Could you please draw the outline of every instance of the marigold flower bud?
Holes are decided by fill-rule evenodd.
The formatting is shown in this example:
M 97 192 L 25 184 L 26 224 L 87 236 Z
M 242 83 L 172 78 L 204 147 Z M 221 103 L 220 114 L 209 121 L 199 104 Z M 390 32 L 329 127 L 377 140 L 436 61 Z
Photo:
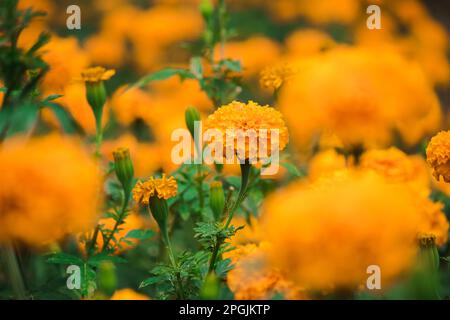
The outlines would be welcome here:
M 102 81 L 98 82 L 86 82 L 86 96 L 87 100 L 93 111 L 96 121 L 101 121 L 102 114 L 103 112 L 103 108 L 106 102 L 107 96 L 106 90 L 103 82 Z
M 439 254 L 436 245 L 436 237 L 431 234 L 420 234 L 419 237 L 420 252 L 419 255 L 419 261 L 422 266 L 428 270 L 433 271 L 437 271 L 439 268 Z
M 219 221 L 223 213 L 225 205 L 225 197 L 222 185 L 222 183 L 218 181 L 215 181 L 211 183 L 210 188 L 210 206 L 214 214 L 216 221 Z
M 107 70 L 102 67 L 95 67 L 83 70 L 79 79 L 85 83 L 86 87 L 86 96 L 87 100 L 93 111 L 96 121 L 97 127 L 101 126 L 102 115 L 103 113 L 103 108 L 106 102 L 107 98 L 107 93 L 104 85 L 104 81 L 108 80 L 115 74 L 115 70 Z
M 134 171 L 133 164 L 131 158 L 129 149 L 125 148 L 120 148 L 113 152 L 115 167 L 116 176 L 121 183 L 127 195 L 131 190 L 133 182 Z
M 186 125 L 191 134 L 194 139 L 195 136 L 195 122 L 197 121 L 201 121 L 200 114 L 198 110 L 194 107 L 190 107 L 186 109 L 185 114 L 185 119 Z
M 205 19 L 208 19 L 212 14 L 214 10 L 213 3 L 212 5 L 211 0 L 202 0 L 199 7 L 200 11 Z
M 164 198 L 160 198 L 156 195 L 154 195 L 150 197 L 149 203 L 149 207 L 152 214 L 152 215 L 158 224 L 159 227 L 163 236 L 167 234 L 167 221 L 169 213 L 168 212 L 168 207 L 167 202 Z

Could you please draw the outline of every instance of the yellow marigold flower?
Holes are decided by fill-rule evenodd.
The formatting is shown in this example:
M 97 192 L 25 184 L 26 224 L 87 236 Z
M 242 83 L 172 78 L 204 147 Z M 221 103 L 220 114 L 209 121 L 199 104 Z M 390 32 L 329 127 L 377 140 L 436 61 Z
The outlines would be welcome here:
M 363 154 L 361 158 L 361 167 L 367 169 L 372 170 L 387 178 L 389 182 L 407 183 L 415 192 L 426 197 L 430 194 L 430 183 L 429 174 L 425 162 L 421 156 L 409 156 L 402 151 L 394 147 L 387 149 L 377 149 L 371 150 Z
M 297 183 L 272 195 L 266 200 L 263 211 L 262 232 L 265 240 L 272 244 L 272 248 L 269 252 L 269 260 L 272 266 L 280 269 L 283 275 L 297 285 L 314 290 L 333 289 L 342 289 L 353 290 L 364 284 L 367 278 L 367 267 L 374 264 L 380 266 L 382 272 L 381 277 L 385 288 L 400 274 L 409 269 L 414 261 L 417 249 L 416 238 L 421 220 L 421 210 L 414 205 L 414 196 L 406 186 L 387 182 L 384 178 L 372 172 L 362 171 L 346 171 L 345 174 L 335 175 L 319 180 L 313 184 Z
M 447 243 L 449 227 L 449 223 L 443 210 L 444 206 L 441 202 L 433 202 L 425 197 L 419 204 L 423 210 L 423 221 L 420 227 L 420 233 L 424 233 L 432 235 L 435 237 L 437 246 L 441 246 Z
M 281 88 L 278 103 L 290 127 L 293 142 L 301 149 L 307 148 L 323 134 L 334 134 L 347 149 L 355 146 L 376 147 L 388 145 L 392 140 L 392 131 L 398 131 L 403 141 L 408 145 L 415 145 L 425 136 L 438 130 L 441 120 L 441 112 L 439 102 L 432 86 L 419 66 L 392 52 L 370 50 L 354 47 L 339 47 L 303 60 L 300 65 L 301 70 L 285 85 Z M 387 79 L 386 74 L 390 75 Z
M 138 181 L 136 185 L 133 190 L 133 199 L 137 202 L 139 202 L 143 205 L 148 205 L 150 197 L 156 195 L 158 198 L 166 200 L 173 197 L 177 195 L 177 188 L 178 188 L 176 180 L 172 177 L 167 178 L 164 173 L 161 178 L 156 178 L 152 177 L 148 180 L 144 182 Z
M 115 75 L 116 71 L 111 69 L 112 70 L 106 70 L 105 68 L 101 67 L 95 67 L 91 68 L 88 68 L 81 72 L 81 80 L 88 83 L 95 83 L 97 82 L 109 80 L 111 77 Z
M 439 182 L 441 175 L 445 182 L 450 183 L 450 131 L 442 131 L 433 137 L 428 144 L 426 152 L 427 156 L 427 161 L 433 170 L 433 175 Z
M 126 289 L 121 289 L 116 291 L 113 295 L 110 300 L 150 300 L 150 298 L 149 297 L 145 295 L 128 288 L 124 288 Z
M 6 240 L 20 240 L 32 245 L 40 245 L 57 240 L 68 234 L 82 232 L 90 229 L 96 221 L 100 202 L 101 176 L 96 161 L 76 141 L 55 135 L 33 139 L 28 142 L 22 141 L 18 138 L 9 140 L 0 150 L 0 167 L 3 168 L 0 186 L 0 242 Z
M 329 149 L 320 152 L 315 155 L 314 156 L 309 163 L 308 175 L 311 180 L 315 180 L 319 178 L 333 173 L 339 170 L 345 169 L 347 166 L 346 160 L 344 155 L 340 154 L 333 149 Z
M 287 299 L 304 299 L 305 297 L 301 289 L 295 286 L 284 278 L 279 271 L 267 265 L 266 261 L 269 243 L 262 243 L 260 244 L 250 244 L 238 246 L 236 249 L 225 253 L 223 258 L 230 258 L 234 267 L 227 275 L 227 283 L 230 289 L 234 294 L 236 300 L 254 300 L 269 299 L 278 294 L 282 294 Z
M 260 78 L 260 85 L 264 88 L 268 89 L 277 90 L 296 73 L 296 69 L 292 65 L 288 63 L 283 63 L 273 66 L 267 67 L 261 71 Z
M 258 142 L 261 134 L 260 130 L 267 130 L 265 137 L 269 140 L 267 143 L 267 155 L 269 156 L 273 153 L 270 129 L 278 130 L 279 136 L 277 141 L 279 150 L 283 150 L 287 145 L 289 138 L 289 134 L 282 115 L 280 112 L 268 106 L 262 106 L 250 100 L 247 104 L 235 101 L 227 105 L 221 107 L 208 117 L 203 128 L 206 130 L 210 129 L 219 130 L 222 134 L 222 141 L 226 142 L 226 134 L 227 130 L 242 130 L 244 133 L 249 130 L 254 130 Z M 250 146 L 248 136 L 245 140 L 245 150 L 241 150 L 244 146 L 240 146 L 235 143 L 233 147 L 235 152 L 239 155 L 245 155 L 247 160 L 256 147 L 256 153 L 259 157 L 258 146 Z M 227 152 L 225 147 L 229 148 L 231 146 L 224 146 L 224 156 Z

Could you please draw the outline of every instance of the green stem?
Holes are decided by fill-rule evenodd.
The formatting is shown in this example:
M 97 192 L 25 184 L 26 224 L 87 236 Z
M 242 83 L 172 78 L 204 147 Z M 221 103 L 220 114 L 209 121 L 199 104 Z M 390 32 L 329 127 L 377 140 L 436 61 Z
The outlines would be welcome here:
M 104 243 L 102 248 L 102 252 L 106 250 L 107 249 L 109 244 L 112 239 L 118 228 L 123 222 L 124 217 L 127 210 L 128 205 L 130 198 L 130 193 L 126 194 L 124 200 L 119 216 L 118 220 L 116 220 L 114 227 L 111 232 L 106 239 Z
M 197 178 L 198 186 L 197 186 L 199 198 L 200 206 L 200 210 L 202 213 L 204 206 L 204 199 L 203 184 L 203 180 L 201 164 L 197 165 Z
M 27 299 L 26 291 L 25 286 L 15 251 L 13 246 L 11 243 L 7 243 L 2 249 L 2 257 L 4 261 L 6 270 L 15 296 L 19 300 L 23 300 Z
M 97 223 L 97 225 L 94 231 L 91 241 L 89 242 L 89 246 L 87 252 L 88 257 L 91 256 L 94 251 L 96 243 L 97 243 L 98 234 L 99 232 L 100 227 Z
M 235 212 L 239 207 L 245 199 L 248 185 L 249 176 L 251 168 L 251 164 L 247 161 L 240 165 L 241 169 L 241 184 L 239 193 L 235 203 L 231 208 L 229 212 L 228 218 L 224 226 L 224 229 L 228 228 L 231 222 Z M 211 274 L 214 271 L 217 258 L 218 257 L 221 245 L 223 244 L 225 239 L 219 238 L 217 241 L 213 249 L 212 255 L 210 261 L 207 275 Z
M 170 262 L 172 266 L 176 270 L 176 276 L 178 285 L 176 286 L 177 296 L 179 299 L 183 300 L 184 298 L 184 291 L 181 276 L 178 270 L 178 265 L 176 261 L 172 246 L 168 233 L 167 227 L 163 229 L 162 228 L 161 233 L 162 237 L 167 249 Z
M 251 165 L 246 159 L 245 163 L 244 163 L 240 165 L 241 171 L 241 184 L 239 193 L 237 199 L 235 203 L 231 209 L 226 223 L 224 228 L 228 228 L 230 224 L 235 212 L 239 207 L 245 198 L 248 185 L 249 175 L 251 169 Z
M 101 147 L 103 139 L 103 135 L 102 118 L 102 111 L 99 111 L 100 114 L 96 116 L 96 134 L 95 138 L 96 148 L 95 153 L 96 155 L 100 160 L 101 156 Z

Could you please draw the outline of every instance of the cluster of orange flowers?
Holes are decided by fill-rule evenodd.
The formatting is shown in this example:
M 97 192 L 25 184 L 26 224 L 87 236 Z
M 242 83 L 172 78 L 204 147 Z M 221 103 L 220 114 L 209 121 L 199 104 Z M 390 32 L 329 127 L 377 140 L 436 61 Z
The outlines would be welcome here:
M 177 168 L 171 160 L 171 132 L 185 126 L 184 112 L 187 106 L 194 105 L 205 118 L 204 130 L 215 129 L 225 136 L 228 130 L 279 130 L 278 150 L 288 149 L 307 170 L 307 177 L 280 189 L 265 199 L 263 209 L 231 242 L 235 249 L 224 254 L 235 266 L 227 275 L 227 284 L 237 299 L 270 299 L 277 295 L 292 299 L 307 299 L 309 291 L 359 290 L 367 277 L 366 268 L 371 265 L 381 266 L 382 283 L 388 285 L 408 273 L 416 261 L 419 235 L 427 234 L 437 247 L 448 243 L 449 223 L 442 203 L 429 200 L 436 188 L 450 196 L 450 131 L 441 131 L 429 141 L 425 158 L 418 153 L 410 155 L 399 149 L 415 150 L 443 127 L 445 115 L 435 89 L 449 84 L 448 35 L 417 0 L 376 1 L 383 11 L 382 30 L 368 30 L 365 17 L 366 0 L 315 0 L 242 1 L 230 0 L 232 10 L 262 7 L 276 23 L 292 22 L 304 17 L 313 27 L 295 30 L 280 41 L 259 35 L 229 41 L 213 53 L 213 59 L 224 57 L 241 61 L 244 67 L 242 80 L 270 91 L 253 88 L 261 98 L 273 102 L 274 107 L 235 101 L 223 106 L 214 106 L 196 80 L 172 78 L 150 83 L 143 88 L 121 86 L 112 93 L 103 114 L 103 124 L 112 120 L 121 129 L 101 146 L 104 159 L 111 159 L 113 149 L 125 146 L 131 151 L 136 176 L 148 177 L 162 169 L 167 173 Z M 97 132 L 94 116 L 86 98 L 86 87 L 79 80 L 90 83 L 111 79 L 115 72 L 101 67 L 87 69 L 92 63 L 122 70 L 130 67 L 138 76 L 169 65 L 187 67 L 188 51 L 181 48 L 180 43 L 201 38 L 203 27 L 201 13 L 196 9 L 201 1 L 159 0 L 147 9 L 139 8 L 124 0 L 98 0 L 86 14 L 87 20 L 100 16 L 99 31 L 83 40 L 55 35 L 42 51 L 43 58 L 51 67 L 39 86 L 44 95 L 62 94 L 57 101 L 70 113 L 87 135 Z M 8 140 L 0 147 L 0 166 L 3 170 L 0 187 L 0 242 L 14 239 L 36 246 L 92 231 L 103 203 L 99 164 L 78 141 L 55 133 L 41 138 Z M 147 206 L 150 198 L 168 199 L 177 196 L 178 186 L 174 177 L 163 176 L 135 184 L 132 200 Z M 20 6 L 47 11 L 52 24 L 59 24 L 57 0 L 20 0 Z M 48 28 L 48 20 L 37 20 L 19 39 L 20 46 L 27 49 L 40 32 Z M 124 238 L 128 231 L 146 226 L 148 222 L 134 212 L 126 218 L 116 239 Z M 349 41 L 344 45 L 325 31 L 334 22 L 348 28 Z M 55 115 L 44 109 L 41 116 L 53 131 L 62 131 Z M 113 299 L 149 299 L 129 289 L 115 292 Z M 136 124 L 145 125 L 150 137 L 146 139 L 137 138 L 130 129 Z M 245 150 L 232 150 L 247 157 L 253 150 L 246 139 Z M 137 239 L 116 250 L 118 254 L 137 245 Z M 101 226 L 114 227 L 115 220 L 100 219 Z M 232 223 L 236 226 L 247 223 L 237 216 Z M 106 239 L 98 237 L 96 246 L 101 247 Z M 269 156 L 273 151 L 270 139 L 267 145 Z

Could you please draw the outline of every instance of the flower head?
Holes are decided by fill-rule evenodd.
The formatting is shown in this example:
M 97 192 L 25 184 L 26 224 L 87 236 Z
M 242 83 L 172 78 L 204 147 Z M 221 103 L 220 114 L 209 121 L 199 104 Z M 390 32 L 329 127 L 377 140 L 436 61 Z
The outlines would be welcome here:
M 427 156 L 427 161 L 433 170 L 433 175 L 439 182 L 441 175 L 446 183 L 450 182 L 450 131 L 442 131 L 433 137 L 428 145 L 426 152 Z
M 0 167 L 3 168 L 0 186 L 0 242 L 4 240 L 19 240 L 35 246 L 58 240 L 67 234 L 81 232 L 91 228 L 97 218 L 101 197 L 99 193 L 101 176 L 96 162 L 81 146 L 77 141 L 60 137 L 55 134 L 25 142 L 17 138 L 8 140 L 0 151 Z
M 280 272 L 276 269 L 267 264 L 267 255 L 270 244 L 263 242 L 258 245 L 254 244 L 239 245 L 236 249 L 229 251 L 224 254 L 224 258 L 230 258 L 234 267 L 227 275 L 227 283 L 231 290 L 234 294 L 236 299 L 241 300 L 252 300 L 269 299 L 278 294 L 282 294 L 286 299 L 300 299 L 305 298 L 304 294 L 301 289 L 295 286 L 284 278 Z
M 386 285 L 410 267 L 416 255 L 416 238 L 421 218 L 421 210 L 414 205 L 414 196 L 406 186 L 387 182 L 386 179 L 372 172 L 348 170 L 346 174 L 336 175 L 321 179 L 312 184 L 298 183 L 269 197 L 266 201 L 263 214 L 262 231 L 265 240 L 271 243 L 273 249 L 269 253 L 269 260 L 272 265 L 279 268 L 284 276 L 298 285 L 305 286 L 309 289 L 354 289 L 365 282 L 367 277 L 366 270 L 369 265 L 376 264 L 383 270 L 382 280 Z
M 148 205 L 150 197 L 156 196 L 160 199 L 164 199 L 166 200 L 173 197 L 177 194 L 177 184 L 176 180 L 172 177 L 167 178 L 164 173 L 161 178 L 156 178 L 152 177 L 148 180 L 144 182 L 138 181 L 136 185 L 133 190 L 133 199 L 143 205 Z
M 260 85 L 264 88 L 275 90 L 278 89 L 296 73 L 296 69 L 292 65 L 288 63 L 283 63 L 273 66 L 267 67 L 261 71 L 260 78 Z
M 276 151 L 283 150 L 287 144 L 289 139 L 288 131 L 282 115 L 280 112 L 268 106 L 262 106 L 250 100 L 247 104 L 235 101 L 227 105 L 221 107 L 208 117 L 205 123 L 205 130 L 211 129 L 219 131 L 222 135 L 222 141 L 227 141 L 226 136 L 232 133 L 234 139 L 240 132 L 246 135 L 245 140 L 245 146 L 234 142 L 232 146 L 227 145 L 226 148 L 232 148 L 234 153 L 240 155 L 244 155 L 247 160 L 251 154 L 260 154 L 262 143 L 266 144 L 266 149 L 268 156 Z M 278 131 L 278 136 L 277 141 L 272 141 L 271 130 Z M 251 144 L 249 136 L 253 134 L 257 143 Z M 279 150 L 273 150 L 275 144 Z
M 402 151 L 394 147 L 387 149 L 373 149 L 363 154 L 361 158 L 361 167 L 374 171 L 388 179 L 389 182 L 404 183 L 408 184 L 415 192 L 428 198 L 430 191 L 430 184 L 429 173 L 427 169 L 426 164 L 422 157 L 418 156 L 409 156 Z
M 105 68 L 101 67 L 97 66 L 99 67 L 95 67 L 89 68 L 81 72 L 81 76 L 80 80 L 81 80 L 88 83 L 97 83 L 97 82 L 109 80 L 112 76 L 114 76 L 116 71 L 114 70 L 106 70 Z

